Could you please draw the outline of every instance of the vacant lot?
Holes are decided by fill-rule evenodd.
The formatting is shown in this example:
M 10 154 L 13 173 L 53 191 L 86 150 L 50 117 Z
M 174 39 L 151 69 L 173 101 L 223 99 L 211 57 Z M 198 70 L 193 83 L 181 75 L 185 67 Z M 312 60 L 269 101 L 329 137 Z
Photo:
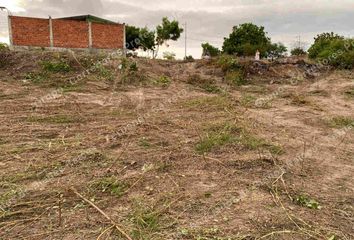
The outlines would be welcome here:
M 109 59 L 105 65 L 92 66 L 106 57 L 40 53 L 7 54 L 0 68 L 0 239 L 123 239 L 146 240 L 185 239 L 206 240 L 251 239 L 354 239 L 354 165 L 354 73 L 346 71 L 322 70 L 313 75 L 305 74 L 310 65 L 300 60 L 289 63 L 263 63 L 248 67 L 234 67 L 235 62 L 219 61 L 169 62 L 140 59 L 130 60 Z

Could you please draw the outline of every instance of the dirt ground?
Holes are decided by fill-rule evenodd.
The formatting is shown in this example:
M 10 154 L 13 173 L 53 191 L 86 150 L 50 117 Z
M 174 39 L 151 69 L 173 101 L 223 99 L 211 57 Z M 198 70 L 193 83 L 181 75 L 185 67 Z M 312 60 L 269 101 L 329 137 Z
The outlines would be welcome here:
M 270 239 L 354 239 L 354 133 L 354 71 L 327 70 L 309 78 L 305 73 L 306 66 L 300 63 L 282 64 L 269 64 L 248 73 L 246 83 L 239 86 L 231 86 L 225 82 L 225 73 L 216 65 L 207 61 L 179 62 L 141 59 L 129 60 L 129 64 L 136 62 L 128 75 L 122 74 L 118 60 L 110 61 L 105 68 L 90 72 L 73 85 L 67 81 L 86 70 L 87 57 L 62 56 L 58 54 L 19 53 L 10 55 L 0 69 L 0 239 L 122 239 L 145 240 L 193 239 L 199 240 Z M 74 67 L 70 70 L 62 72 L 48 68 L 51 73 L 42 74 L 41 62 L 62 59 Z

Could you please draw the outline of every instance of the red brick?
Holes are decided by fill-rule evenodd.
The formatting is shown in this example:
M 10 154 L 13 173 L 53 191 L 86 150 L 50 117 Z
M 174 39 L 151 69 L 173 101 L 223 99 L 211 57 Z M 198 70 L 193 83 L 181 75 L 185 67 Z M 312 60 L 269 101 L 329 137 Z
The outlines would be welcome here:
M 49 21 L 48 19 L 30 18 L 11 16 L 13 45 L 24 46 L 49 47 L 50 45 L 50 38 Z

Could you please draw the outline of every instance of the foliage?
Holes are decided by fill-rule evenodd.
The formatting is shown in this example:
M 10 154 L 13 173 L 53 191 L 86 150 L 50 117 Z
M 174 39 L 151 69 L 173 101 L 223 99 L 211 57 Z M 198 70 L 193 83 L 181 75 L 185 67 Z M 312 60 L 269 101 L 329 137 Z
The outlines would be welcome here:
M 321 207 L 319 203 L 315 200 L 310 198 L 310 197 L 304 195 L 300 195 L 295 199 L 296 203 L 300 205 L 311 209 L 315 209 L 317 210 L 321 209 Z
M 230 71 L 226 73 L 225 79 L 228 84 L 235 86 L 239 86 L 243 85 L 247 83 L 247 81 L 244 75 L 243 71 L 239 70 L 233 70 L 235 71 Z
M 126 44 L 127 42 L 126 48 L 130 50 L 142 49 L 145 51 L 150 50 L 154 50 L 155 46 L 155 32 L 151 31 L 147 28 L 141 28 L 133 26 L 126 26 Z
M 273 59 L 276 58 L 284 57 L 287 52 L 287 49 L 285 45 L 281 43 L 275 43 L 273 44 L 269 44 L 267 52 L 267 56 Z
M 313 59 L 317 58 L 323 50 L 325 50 L 333 41 L 340 40 L 344 40 L 344 37 L 339 35 L 332 32 L 330 33 L 323 33 L 316 36 L 314 40 L 315 40 L 314 44 L 312 45 L 308 51 L 309 53 L 309 57 Z
M 132 50 L 141 49 L 145 51 L 149 50 L 154 52 L 154 57 L 156 57 L 158 53 L 158 47 L 163 44 L 170 40 L 177 41 L 180 37 L 180 36 L 183 31 L 183 29 L 179 27 L 179 22 L 175 20 L 171 21 L 165 16 L 162 20 L 162 24 L 157 26 L 155 31 L 150 31 L 147 27 L 143 28 L 132 26 L 126 26 L 126 38 L 127 46 L 126 44 L 127 49 Z
M 114 196 L 119 197 L 123 196 L 127 187 L 127 185 L 126 184 L 119 181 L 112 177 L 108 177 L 110 178 L 104 178 L 97 181 L 93 183 L 91 187 L 96 190 L 103 192 L 107 192 Z
M 44 71 L 56 73 L 63 72 L 69 72 L 71 69 L 70 65 L 62 60 L 58 62 L 44 61 L 43 61 L 40 63 Z
M 194 61 L 194 59 L 192 55 L 188 55 L 190 56 L 186 56 L 184 60 L 189 61 Z
M 291 50 L 291 55 L 294 56 L 299 56 L 306 55 L 307 53 L 303 48 L 299 47 L 295 48 Z
M 162 24 L 157 26 L 156 28 L 157 38 L 156 36 L 156 41 L 158 45 L 162 45 L 164 43 L 169 40 L 171 40 L 175 41 L 179 39 L 181 34 L 184 30 L 183 29 L 179 27 L 179 22 L 175 20 L 171 21 L 166 17 L 165 16 L 162 20 Z
M 172 80 L 168 77 L 164 75 L 163 75 L 159 77 L 154 80 L 153 83 L 158 86 L 166 87 L 170 85 L 171 81 Z
M 333 33 L 325 33 L 318 35 L 315 39 L 315 43 L 310 47 L 309 52 L 309 56 L 310 58 L 319 60 L 323 65 L 328 65 L 342 69 L 352 69 L 354 66 L 354 40 L 350 39 L 346 39 L 343 37 Z
M 5 43 L 0 43 L 0 52 L 3 51 L 8 51 L 9 49 L 8 45 Z
M 177 41 L 180 37 L 184 30 L 182 30 L 184 29 L 179 27 L 179 22 L 175 20 L 171 21 L 166 17 L 165 16 L 162 20 L 162 24 L 157 26 L 156 29 L 156 45 L 159 46 L 170 40 L 175 41 Z M 156 57 L 158 53 L 158 48 L 155 53 L 154 57 Z
M 354 118 L 342 116 L 338 116 L 334 117 L 328 121 L 328 125 L 334 128 L 341 128 L 350 127 L 354 127 Z
M 236 58 L 233 57 L 228 55 L 223 55 L 219 57 L 217 61 L 217 65 L 225 72 L 234 70 L 238 70 L 242 67 L 241 66 Z
M 202 46 L 203 52 L 203 56 L 209 56 L 214 57 L 219 55 L 220 54 L 220 50 L 216 47 L 215 47 L 208 43 L 204 43 L 200 46 Z
M 167 60 L 175 60 L 176 54 L 175 53 L 166 51 L 166 52 L 163 53 L 163 58 Z
M 42 83 L 48 79 L 48 74 L 44 72 L 34 73 L 36 72 L 30 72 L 25 75 L 25 79 L 28 80 L 29 80 L 33 83 Z
M 127 25 L 125 29 L 126 37 L 126 48 L 130 50 L 134 50 L 139 48 L 140 46 L 139 42 L 140 40 L 140 28 L 133 26 Z
M 245 23 L 238 26 L 234 26 L 232 32 L 229 37 L 224 39 L 223 48 L 223 52 L 229 54 L 236 54 L 239 56 L 253 56 L 258 49 L 263 57 L 265 56 L 267 51 L 270 44 L 270 38 L 268 38 L 263 26 L 258 26 L 251 23 Z

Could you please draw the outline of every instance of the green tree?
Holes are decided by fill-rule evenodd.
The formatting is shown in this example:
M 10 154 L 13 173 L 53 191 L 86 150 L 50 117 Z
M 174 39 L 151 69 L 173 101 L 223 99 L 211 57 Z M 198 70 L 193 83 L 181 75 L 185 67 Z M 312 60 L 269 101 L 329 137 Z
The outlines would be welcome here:
M 309 57 L 313 59 L 317 58 L 322 51 L 326 48 L 328 48 L 332 41 L 333 42 L 335 40 L 344 40 L 344 37 L 339 35 L 332 32 L 330 33 L 324 33 L 320 34 L 315 37 L 315 41 L 308 51 L 309 53 Z
M 208 43 L 205 43 L 201 45 L 203 50 L 203 56 L 207 56 L 206 55 L 213 57 L 218 56 L 220 54 L 220 50 L 216 47 L 215 47 Z
M 171 21 L 166 17 L 165 16 L 162 20 L 162 24 L 157 26 L 156 29 L 156 34 L 157 34 L 156 38 L 156 42 L 157 48 L 155 53 L 155 57 L 157 56 L 159 48 L 161 45 L 170 40 L 177 41 L 180 37 L 184 30 L 182 30 L 184 29 L 179 27 L 179 22 L 175 20 Z
M 126 31 L 126 48 L 130 50 L 135 50 L 139 48 L 140 46 L 140 28 L 133 26 L 129 26 L 128 24 L 126 27 L 125 33 Z
M 150 50 L 154 50 L 155 46 L 156 46 L 155 39 L 155 32 L 151 31 L 147 28 L 141 28 L 133 26 L 126 26 L 126 48 L 130 50 L 142 49 L 145 51 Z
M 305 50 L 304 49 L 300 47 L 297 47 L 291 50 L 291 55 L 294 56 L 300 56 L 305 55 L 307 54 Z
M 270 38 L 267 37 L 267 33 L 263 26 L 258 26 L 251 23 L 245 23 L 238 26 L 234 26 L 233 29 L 228 38 L 224 38 L 223 48 L 223 52 L 229 54 L 236 54 L 240 56 L 251 56 L 255 54 L 258 49 L 263 57 L 266 55 L 268 48 L 270 44 Z
M 286 55 L 287 49 L 285 45 L 281 43 L 275 43 L 273 44 L 269 44 L 267 52 L 267 56 L 273 58 L 271 59 L 282 57 Z
M 146 26 L 145 28 L 141 28 L 139 33 L 140 43 L 140 47 L 145 51 L 149 50 L 153 51 L 154 50 L 156 46 L 155 37 L 155 33 L 154 31 L 150 31 Z

